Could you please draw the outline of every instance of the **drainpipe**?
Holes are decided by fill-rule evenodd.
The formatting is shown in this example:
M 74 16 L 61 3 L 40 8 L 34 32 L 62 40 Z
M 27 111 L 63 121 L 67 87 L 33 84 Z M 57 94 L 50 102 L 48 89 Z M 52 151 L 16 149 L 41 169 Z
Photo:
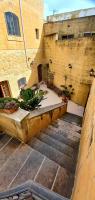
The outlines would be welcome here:
M 27 68 L 30 69 L 28 62 L 28 58 L 26 48 L 25 36 L 24 31 L 24 26 L 22 12 L 22 0 L 19 0 L 19 4 L 20 14 L 21 23 L 22 31 L 23 40 L 24 46 L 25 55 Z

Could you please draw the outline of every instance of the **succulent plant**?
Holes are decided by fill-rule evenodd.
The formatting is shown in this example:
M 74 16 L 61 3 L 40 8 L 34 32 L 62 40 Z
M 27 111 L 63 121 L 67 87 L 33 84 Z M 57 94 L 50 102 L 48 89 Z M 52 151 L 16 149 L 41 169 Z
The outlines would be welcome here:
M 19 106 L 19 104 L 14 101 L 10 101 L 12 102 L 7 102 L 4 107 L 4 109 L 17 109 Z

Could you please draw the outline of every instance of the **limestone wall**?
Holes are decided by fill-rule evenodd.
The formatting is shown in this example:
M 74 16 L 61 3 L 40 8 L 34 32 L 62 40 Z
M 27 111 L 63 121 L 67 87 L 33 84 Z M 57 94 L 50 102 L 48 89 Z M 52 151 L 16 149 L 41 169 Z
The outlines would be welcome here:
M 92 23 L 94 19 L 95 21 L 95 17 L 90 17 L 92 18 L 85 18 L 77 19 L 69 21 L 69 20 L 65 21 L 62 23 L 49 23 L 44 25 L 45 36 L 44 37 L 45 57 L 45 62 L 48 63 L 50 58 L 52 61 L 52 63 L 49 63 L 51 71 L 55 72 L 54 83 L 56 86 L 60 88 L 60 85 L 64 84 L 68 85 L 72 85 L 75 90 L 72 99 L 74 102 L 80 105 L 85 106 L 88 96 L 93 78 L 91 77 L 90 76 L 90 71 L 92 68 L 95 69 L 95 37 L 77 37 L 79 33 L 87 31 L 95 31 L 95 27 Z M 56 32 L 59 33 L 59 31 L 63 31 L 64 34 L 75 34 L 75 38 L 74 39 L 62 40 L 56 40 L 56 34 L 51 34 Z M 69 68 L 69 63 L 72 67 L 72 69 Z M 68 28 L 68 24 L 70 24 L 70 28 Z
M 36 110 L 35 110 L 29 113 L 30 112 L 20 109 L 16 112 L 12 114 L 10 114 L 0 113 L 0 130 L 2 130 L 6 133 L 12 136 L 13 137 L 15 137 L 25 143 L 29 141 L 34 136 L 41 133 L 40 132 L 41 130 L 48 127 L 48 125 L 52 123 L 57 119 L 63 115 L 67 110 L 67 105 L 63 103 L 61 103 L 56 105 L 45 107 L 47 108 L 43 108 Z
M 71 19 L 80 18 L 82 17 L 95 15 L 95 8 L 90 8 L 86 9 L 83 9 L 70 12 L 63 13 L 51 15 L 47 17 L 47 20 L 52 22 L 53 20 L 53 22 L 58 21 Z
M 88 101 L 85 113 L 83 125 L 82 130 L 81 141 L 79 153 L 77 168 L 76 175 L 75 184 L 72 197 L 72 200 L 95 200 L 95 81 L 94 79 L 93 83 Z
M 17 83 L 18 79 L 23 78 L 21 77 L 26 77 L 27 83 L 32 72 L 32 68 L 35 65 L 40 64 L 40 60 L 42 57 L 42 42 L 41 37 L 42 39 L 43 18 L 43 0 L 30 0 L 32 1 L 26 0 L 21 0 L 23 1 L 18 0 L 12 1 L 14 0 L 3 0 L 1 1 L 0 2 L 0 42 L 1 40 L 0 47 L 0 81 L 7 80 L 9 81 L 10 86 L 12 94 L 14 97 L 18 96 L 19 92 L 18 84 Z M 12 12 L 17 15 L 19 19 L 21 36 L 20 37 L 16 36 L 12 36 L 8 35 L 5 17 L 4 13 L 7 12 Z M 39 29 L 39 39 L 36 39 L 35 28 Z M 37 82 L 37 75 L 35 75 L 35 77 L 33 81 L 33 83 Z M 33 66 L 31 64 L 32 60 L 34 65 Z M 25 51 L 25 47 L 26 49 L 26 54 Z M 21 4 L 21 9 L 20 7 Z

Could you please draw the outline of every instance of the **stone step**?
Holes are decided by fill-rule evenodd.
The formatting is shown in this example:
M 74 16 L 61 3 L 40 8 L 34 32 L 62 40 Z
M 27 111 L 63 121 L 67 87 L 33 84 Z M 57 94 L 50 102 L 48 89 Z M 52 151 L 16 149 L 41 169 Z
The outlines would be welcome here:
M 80 137 L 76 137 L 76 133 L 68 131 L 64 131 L 64 128 L 60 127 L 61 128 L 57 128 L 51 125 L 47 128 L 49 128 L 53 131 L 59 134 L 64 136 L 65 137 L 69 139 L 75 143 L 78 144 L 80 141 Z M 77 134 L 80 136 L 81 136 L 79 133 Z
M 10 140 L 8 140 L 8 144 L 7 142 L 5 146 L 4 145 L 0 152 L 0 170 L 3 165 L 9 158 L 18 147 L 20 145 L 20 141 L 16 140 L 17 139 L 10 138 Z
M 24 183 L 24 182 L 29 180 L 33 180 L 38 183 L 47 188 L 55 190 L 57 193 L 62 195 L 66 197 L 68 197 L 65 195 L 68 195 L 68 187 L 69 180 L 68 180 L 71 175 L 68 171 L 61 167 L 53 161 L 45 157 L 37 151 L 36 151 L 33 149 L 28 158 L 26 162 L 19 172 L 15 178 L 11 183 L 9 187 L 12 188 Z M 56 191 L 56 186 L 58 183 L 58 187 Z M 72 188 L 69 188 L 70 192 L 72 189 Z M 61 177 L 58 176 L 62 175 L 61 176 Z M 60 171 L 59 169 L 60 167 Z M 63 189 L 62 187 L 63 185 Z M 61 172 L 63 173 L 60 173 Z M 72 184 L 71 185 L 72 187 Z M 70 184 L 69 186 L 70 187 Z
M 0 150 L 10 141 L 11 137 L 7 135 L 3 134 L 1 134 L 0 137 Z
M 80 141 L 80 137 L 76 137 L 76 133 L 72 132 L 68 131 L 70 132 L 63 130 L 65 129 L 61 127 L 57 128 L 51 125 L 48 127 L 48 128 L 52 130 L 52 131 L 64 136 L 65 137 L 71 140 L 71 141 L 75 141 L 73 142 L 78 143 Z M 79 132 L 78 135 L 80 136 Z
M 34 179 L 38 172 L 43 162 L 45 157 L 37 151 L 35 151 L 35 150 L 31 148 L 31 152 L 26 162 L 21 169 L 13 181 L 10 185 L 10 187 L 14 187 L 18 185 L 22 184 L 26 181 L 30 180 L 34 180 Z
M 69 113 L 65 113 L 65 115 L 63 115 L 63 120 L 76 125 L 81 127 L 82 125 L 82 117 L 79 116 L 74 114 Z
M 74 163 L 72 158 L 71 158 L 65 154 L 64 154 L 52 147 L 43 142 L 36 138 L 35 138 L 30 142 L 30 146 L 41 153 L 42 154 L 49 158 L 49 159 L 54 161 L 61 166 L 71 171 L 72 172 L 76 171 L 75 170 L 75 163 Z
M 45 132 L 47 134 L 51 137 L 57 140 L 58 141 L 63 143 L 75 149 L 77 149 L 79 144 L 79 142 L 77 142 L 68 138 L 65 136 L 60 134 L 55 131 L 53 131 L 55 130 L 50 128 L 52 127 L 50 127 L 46 129 Z
M 71 131 L 76 133 L 76 135 L 80 137 L 79 133 L 78 135 L 77 132 L 77 131 L 81 130 L 81 127 L 68 122 L 64 121 L 64 119 L 60 118 L 62 119 L 58 119 L 57 121 L 57 125 L 58 123 L 59 127 L 62 126 L 63 128 L 69 130 L 67 131 Z
M 74 183 L 74 176 L 65 169 L 61 167 L 60 166 L 55 180 L 55 181 L 53 185 L 52 190 L 57 193 L 68 198 L 72 197 L 71 196 Z
M 57 164 L 53 161 L 47 158 L 46 157 L 41 168 L 38 174 L 35 179 L 36 182 L 42 185 L 47 188 L 51 189 L 52 186 L 55 179 L 58 168 L 59 165 Z
M 28 145 L 22 144 L 17 149 L 7 161 L 3 166 L 1 170 L 0 171 L 0 191 L 2 191 L 7 190 L 9 186 L 20 169 L 27 158 L 27 157 L 31 151 L 31 149 Z
M 38 136 L 38 140 L 39 139 L 43 142 L 51 146 L 61 152 L 73 158 L 74 154 L 74 149 L 71 147 L 67 145 L 60 142 L 46 134 L 41 132 L 42 133 Z

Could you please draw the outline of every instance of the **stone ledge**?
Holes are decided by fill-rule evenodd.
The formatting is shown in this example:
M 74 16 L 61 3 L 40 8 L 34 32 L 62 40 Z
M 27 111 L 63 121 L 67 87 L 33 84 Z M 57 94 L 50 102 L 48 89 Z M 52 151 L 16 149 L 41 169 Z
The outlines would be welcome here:
M 40 130 L 41 132 L 43 129 L 48 127 L 48 125 L 52 124 L 55 120 L 59 118 L 65 113 L 67 109 L 67 105 L 63 103 L 61 103 L 56 105 L 45 107 L 46 108 L 41 108 L 37 110 L 31 112 L 31 113 L 24 110 L 20 109 L 16 112 L 12 114 L 10 114 L 0 113 L 0 130 L 3 131 L 9 135 L 16 138 L 25 143 L 26 143 L 33 137 L 38 134 L 40 134 Z
M 19 107 L 18 111 L 15 112 L 11 114 L 1 113 L 0 112 L 0 116 L 4 116 L 4 117 L 17 121 L 15 122 L 20 122 L 31 113 L 29 112 L 24 110 L 20 108 Z
M 17 187 L 4 192 L 1 192 L 0 195 L 0 200 L 8 198 L 12 198 L 17 195 L 19 196 L 21 194 L 26 192 L 27 195 L 27 192 L 32 194 L 33 198 L 36 200 L 39 198 L 42 200 L 47 200 L 45 199 L 50 200 L 70 200 L 57 194 L 53 192 L 48 189 L 47 189 L 39 184 L 38 183 L 34 183 L 34 182 L 30 180 L 31 181 L 28 181 L 24 184 Z M 24 199 L 28 200 L 27 198 Z
M 66 103 L 62 103 L 64 102 L 57 104 L 45 107 L 46 108 L 40 108 L 31 112 L 30 113 L 29 118 L 33 118 L 43 114 L 44 112 L 44 114 L 55 109 L 63 106 L 67 104 Z

